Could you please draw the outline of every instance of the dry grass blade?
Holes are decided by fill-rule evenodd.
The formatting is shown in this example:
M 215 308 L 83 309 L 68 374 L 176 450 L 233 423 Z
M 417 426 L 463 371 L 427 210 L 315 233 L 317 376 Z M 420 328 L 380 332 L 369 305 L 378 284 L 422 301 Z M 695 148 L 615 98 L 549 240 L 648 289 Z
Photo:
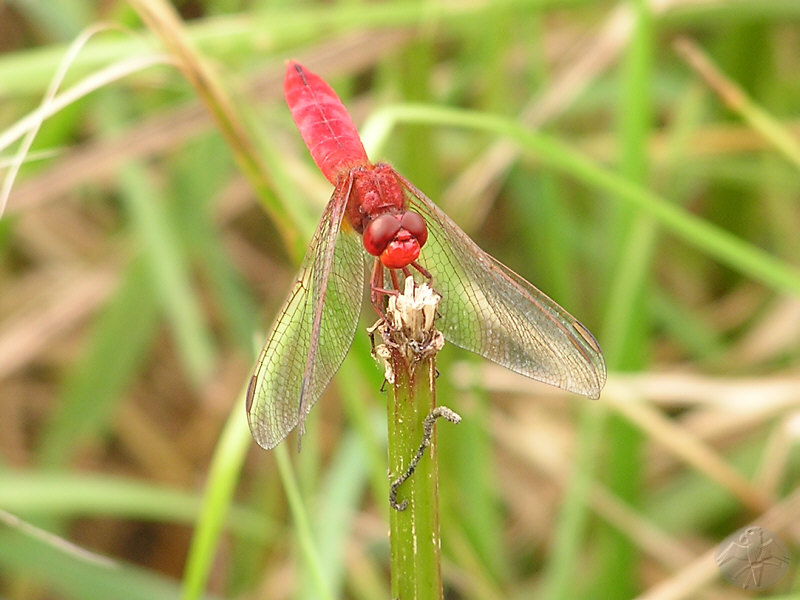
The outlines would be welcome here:
M 75 272 L 71 271 L 60 274 L 54 279 L 50 276 L 41 284 L 54 291 L 38 306 L 27 306 L 24 311 L 6 320 L 0 332 L 0 379 L 5 378 L 22 367 L 35 357 L 41 355 L 54 339 L 62 336 L 95 311 L 108 297 L 116 285 L 118 274 L 114 268 L 96 268 L 90 271 Z
M 366 143 L 441 199 L 458 204 L 451 216 L 468 228 L 485 221 L 478 240 L 597 330 L 604 311 L 627 306 L 600 331 L 599 346 L 612 349 L 617 332 L 638 328 L 628 373 L 613 372 L 603 396 L 591 404 L 481 362 L 460 362 L 455 348 L 442 350 L 436 400 L 465 416 L 459 428 L 438 427 L 444 591 L 467 600 L 545 596 L 728 600 L 752 594 L 722 581 L 711 555 L 738 528 L 752 521 L 781 535 L 797 559 L 800 403 L 798 191 L 800 121 L 794 114 L 800 38 L 786 27 L 800 19 L 800 4 L 779 0 L 642 0 L 593 3 L 582 0 L 483 0 L 467 3 L 313 1 L 296 4 L 134 0 L 124 10 L 108 10 L 109 3 L 17 2 L 2 14 L 0 169 L 20 168 L 0 222 L 0 459 L 9 468 L 7 494 L 19 518 L 39 517 L 68 541 L 51 540 L 0 511 L 0 596 L 101 598 L 304 597 L 389 598 L 388 487 L 379 373 L 361 334 L 317 409 L 302 454 L 291 457 L 294 494 L 287 505 L 272 453 L 258 451 L 249 439 L 240 391 L 249 374 L 252 332 L 269 323 L 295 271 L 291 260 L 306 248 L 303 230 L 331 194 L 293 134 L 281 95 L 284 59 L 295 58 L 330 79 L 354 109 L 355 123 L 377 124 Z M 660 215 L 666 235 L 639 239 L 617 257 L 626 206 Z M 182 360 L 200 345 L 211 347 L 207 378 L 195 378 Z M 642 301 L 618 302 L 613 272 L 643 288 Z M 270 211 L 285 211 L 295 242 L 287 249 Z M 113 570 L 83 558 L 81 548 L 97 549 L 116 560 Z M 123 29 L 79 43 L 107 19 Z M 799 582 L 787 575 L 772 591 L 790 597 Z M 619 257 L 650 257 L 651 263 L 630 270 Z M 675 53 L 671 41 L 701 34 L 703 49 L 688 41 Z M 521 161 L 504 134 L 528 148 Z M 408 498 L 408 480 L 396 500 Z
M 773 417 L 776 413 L 796 407 L 800 404 L 800 376 L 790 373 L 758 377 L 714 376 L 695 371 L 685 370 L 670 372 L 656 371 L 639 374 L 609 374 L 608 391 L 616 390 L 621 394 L 645 398 L 651 404 L 666 408 L 704 408 L 740 412 L 761 420 Z M 451 371 L 454 384 L 463 387 L 479 383 L 494 393 L 533 394 L 544 397 L 565 397 L 565 392 L 536 383 L 492 365 L 482 365 L 476 369 L 474 365 L 461 364 Z
M 0 187 L 0 218 L 4 214 L 8 199 L 19 169 L 23 162 L 43 121 L 65 107 L 91 92 L 125 76 L 165 61 L 164 57 L 144 57 L 121 62 L 92 75 L 62 94 L 56 94 L 63 81 L 70 66 L 86 43 L 97 33 L 111 29 L 112 25 L 98 24 L 88 28 L 72 43 L 55 73 L 38 109 L 20 120 L 16 124 L 0 134 L 0 152 L 21 136 L 25 136 L 14 160 L 10 166 Z
M 116 562 L 109 558 L 85 549 L 61 537 L 44 530 L 31 524 L 4 510 L 0 509 L 0 521 L 8 527 L 18 530 L 28 536 L 38 539 L 51 546 L 61 551 L 74 556 L 80 560 L 96 564 L 106 568 L 114 568 L 118 566 Z
M 273 186 L 269 172 L 256 146 L 219 77 L 204 58 L 193 46 L 186 35 L 184 26 L 174 7 L 160 0 L 133 0 L 132 4 L 145 22 L 175 58 L 178 67 L 211 114 L 217 127 L 230 146 L 237 163 L 262 198 L 271 198 Z M 297 232 L 284 205 L 274 202 L 265 204 L 271 215 L 286 246 L 293 249 L 298 248 Z
M 603 400 L 634 424 L 654 441 L 674 456 L 687 463 L 724 487 L 750 509 L 756 512 L 764 511 L 770 504 L 770 500 L 755 486 L 750 483 L 707 445 L 683 428 L 677 425 L 634 395 L 625 395 L 612 388 L 607 390 Z
M 169 3 L 158 0 L 134 0 L 132 3 L 143 19 L 171 53 L 175 56 L 178 67 L 200 96 L 214 115 L 221 130 L 233 147 L 256 156 L 253 145 L 243 125 L 240 121 L 231 101 L 215 73 L 192 45 L 185 34 L 183 23 L 173 7 Z
M 563 113 L 600 74 L 615 63 L 630 37 L 634 24 L 634 15 L 629 4 L 620 3 L 588 39 L 578 41 L 556 73 L 546 89 L 525 108 L 520 115 L 520 121 L 533 129 L 538 128 Z M 506 141 L 501 141 L 494 144 L 468 166 L 445 192 L 442 203 L 461 225 L 468 231 L 478 226 L 491 208 L 492 189 L 519 154 L 519 147 Z M 661 13 L 675 5 L 690 3 L 671 0 L 651 0 L 652 10 Z
M 698 593 L 720 575 L 714 558 L 717 551 L 716 545 L 687 566 L 665 581 L 653 587 L 645 593 L 639 596 L 637 600 L 681 600 L 689 598 L 696 598 Z M 800 487 L 750 524 L 765 528 L 776 533 L 792 532 L 797 541 L 797 534 L 789 528 L 796 526 L 797 515 L 800 510 Z
M 560 69 L 552 82 L 539 98 L 534 99 L 522 112 L 520 120 L 532 128 L 538 128 L 561 113 L 600 73 L 614 62 L 630 33 L 634 19 L 628 5 L 620 5 L 614 10 L 598 33 L 589 40 L 581 42 L 571 54 L 574 58 Z M 498 141 L 468 166 L 445 192 L 442 202 L 468 232 L 483 221 L 492 204 L 489 198 L 493 187 L 520 153 L 519 146 L 506 141 Z M 459 205 L 469 207 L 458 212 Z
M 171 109 L 136 122 L 135 126 L 109 140 L 92 140 L 65 152 L 61 159 L 39 175 L 15 187 L 8 209 L 9 214 L 32 209 L 60 197 L 75 186 L 88 182 L 105 182 L 111 180 L 120 164 L 135 159 L 158 155 L 180 146 L 208 129 L 212 124 L 207 110 L 199 103 Z M 299 61 L 331 76 L 357 71 L 374 64 L 388 53 L 395 50 L 409 39 L 409 33 L 402 31 L 367 31 L 348 35 L 322 43 L 296 54 Z M 259 103 L 272 102 L 280 97 L 283 65 L 277 65 L 260 73 L 248 85 L 245 93 Z M 162 56 L 151 59 L 157 63 L 164 63 L 169 60 Z
M 680 38 L 675 43 L 675 47 L 678 52 L 696 71 L 720 97 L 729 108 L 740 115 L 787 159 L 796 167 L 800 167 L 800 146 L 781 124 L 759 106 L 745 93 L 743 89 L 727 77 L 713 63 L 700 47 L 688 38 Z
M 605 520 L 627 535 L 644 552 L 668 569 L 674 570 L 684 566 L 694 558 L 694 553 L 686 546 L 633 508 L 622 501 L 601 484 L 593 483 L 589 493 L 589 501 L 593 510 Z M 537 436 L 531 436 L 528 428 L 520 420 L 494 415 L 492 427 L 495 440 L 506 451 L 528 463 L 529 467 L 543 472 L 562 489 L 567 485 L 571 458 L 563 455 L 558 458 L 552 455 L 557 445 L 542 439 L 541 430 Z

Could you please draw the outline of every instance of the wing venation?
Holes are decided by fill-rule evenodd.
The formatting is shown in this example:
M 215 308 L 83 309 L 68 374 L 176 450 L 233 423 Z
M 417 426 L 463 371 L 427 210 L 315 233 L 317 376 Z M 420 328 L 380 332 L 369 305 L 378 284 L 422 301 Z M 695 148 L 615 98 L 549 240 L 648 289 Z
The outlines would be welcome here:
M 338 370 L 353 341 L 358 322 L 363 294 L 364 256 L 359 237 L 351 230 L 343 231 L 341 225 L 352 184 L 352 177 L 342 179 L 335 189 L 312 239 L 296 280 L 278 315 L 259 358 L 248 389 L 247 402 L 248 420 L 253 437 L 263 448 L 272 449 L 297 425 L 302 436 L 304 419 Z
M 606 366 L 598 344 L 585 327 L 560 306 L 531 284 L 482 250 L 440 209 L 419 190 L 404 178 L 398 175 L 407 192 L 409 206 L 426 220 L 429 232 L 428 240 L 421 253 L 420 262 L 432 274 L 434 287 L 441 295 L 439 326 L 447 340 L 525 376 L 592 398 L 598 397 L 606 379 Z

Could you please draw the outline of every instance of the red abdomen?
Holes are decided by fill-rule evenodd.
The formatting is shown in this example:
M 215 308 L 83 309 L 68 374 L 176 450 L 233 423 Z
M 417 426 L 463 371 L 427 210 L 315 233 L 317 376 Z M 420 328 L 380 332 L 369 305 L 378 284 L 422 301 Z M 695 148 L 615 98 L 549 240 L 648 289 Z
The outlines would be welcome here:
M 288 61 L 284 84 L 285 97 L 294 121 L 316 164 L 323 174 L 331 183 L 335 184 L 341 172 L 356 166 L 370 164 L 356 129 L 341 100 L 325 81 L 293 61 Z

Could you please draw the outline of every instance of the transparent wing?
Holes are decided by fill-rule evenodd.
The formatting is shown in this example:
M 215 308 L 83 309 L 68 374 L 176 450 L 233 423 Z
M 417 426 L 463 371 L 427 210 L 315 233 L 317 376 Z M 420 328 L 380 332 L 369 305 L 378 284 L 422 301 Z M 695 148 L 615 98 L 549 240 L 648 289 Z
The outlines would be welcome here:
M 364 258 L 359 237 L 345 223 L 344 232 L 340 229 L 353 178 L 345 178 L 337 187 L 326 208 L 310 244 L 297 278 L 273 326 L 256 365 L 247 393 L 247 409 L 249 425 L 254 439 L 265 449 L 272 449 L 299 423 L 302 436 L 304 419 L 329 383 L 344 359 L 354 338 L 362 303 L 364 275 Z
M 434 287 L 442 296 L 438 325 L 447 340 L 525 376 L 592 398 L 598 397 L 606 379 L 606 368 L 602 353 L 595 339 L 583 325 L 538 289 L 479 248 L 450 218 L 419 190 L 404 178 L 397 175 L 405 187 L 410 208 L 422 215 L 428 225 L 429 235 L 420 257 L 420 264 L 432 274 Z

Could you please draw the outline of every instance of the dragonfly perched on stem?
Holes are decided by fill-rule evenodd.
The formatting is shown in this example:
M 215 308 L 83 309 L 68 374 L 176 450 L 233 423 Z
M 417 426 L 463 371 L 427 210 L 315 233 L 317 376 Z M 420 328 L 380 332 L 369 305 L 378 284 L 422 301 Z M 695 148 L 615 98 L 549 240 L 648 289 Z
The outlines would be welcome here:
M 356 129 L 344 105 L 326 82 L 294 61 L 288 61 L 284 83 L 285 97 L 294 121 L 318 168 L 335 187 L 312 239 L 297 278 L 272 328 L 249 383 L 246 406 L 250 428 L 255 440 L 264 448 L 274 448 L 295 426 L 302 436 L 305 418 L 342 363 L 354 339 L 362 303 L 365 256 L 374 256 L 370 282 L 370 300 L 380 316 L 385 295 L 397 293 L 404 278 L 412 275 L 430 283 L 441 296 L 438 325 L 447 340 L 525 376 L 593 399 L 598 397 L 606 379 L 606 366 L 597 341 L 582 324 L 538 289 L 479 248 L 441 209 L 390 165 L 370 163 Z

